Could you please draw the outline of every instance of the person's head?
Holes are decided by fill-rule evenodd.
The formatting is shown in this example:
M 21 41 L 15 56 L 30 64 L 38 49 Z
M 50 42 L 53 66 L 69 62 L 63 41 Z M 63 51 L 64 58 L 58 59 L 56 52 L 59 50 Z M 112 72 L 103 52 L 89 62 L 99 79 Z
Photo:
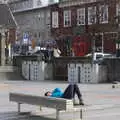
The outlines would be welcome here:
M 43 95 L 47 96 L 51 96 L 53 94 L 49 91 L 48 91 Z
M 57 49 L 58 48 L 57 45 L 54 45 L 54 48 Z

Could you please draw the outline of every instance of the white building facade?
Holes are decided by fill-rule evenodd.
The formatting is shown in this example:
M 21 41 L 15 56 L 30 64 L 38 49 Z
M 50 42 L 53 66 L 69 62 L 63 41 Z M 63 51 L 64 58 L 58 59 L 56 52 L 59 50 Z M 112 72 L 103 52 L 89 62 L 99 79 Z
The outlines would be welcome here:
M 40 41 L 47 40 L 51 39 L 50 30 L 50 9 L 48 5 L 53 3 L 56 1 L 51 1 L 45 0 L 47 1 L 39 0 L 14 0 L 9 2 L 10 7 L 15 17 L 18 24 L 17 31 L 17 39 L 19 40 L 23 40 L 24 35 L 25 34 L 27 34 L 29 38 L 29 41 L 27 43 L 34 39 L 38 44 Z M 23 42 L 25 41 L 21 41 Z
M 0 4 L 3 3 L 8 4 L 6 3 L 10 0 L 0 0 Z

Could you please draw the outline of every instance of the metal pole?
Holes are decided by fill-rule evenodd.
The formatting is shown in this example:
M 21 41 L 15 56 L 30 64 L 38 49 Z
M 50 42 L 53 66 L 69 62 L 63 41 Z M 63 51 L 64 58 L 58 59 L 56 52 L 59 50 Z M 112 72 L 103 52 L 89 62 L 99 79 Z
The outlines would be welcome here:
M 18 103 L 18 113 L 20 113 L 21 103 Z
M 80 120 L 82 120 L 83 116 L 83 112 L 81 108 L 80 110 Z
M 104 53 L 104 34 L 102 32 L 101 36 L 102 34 L 102 53 Z
M 59 111 L 60 110 L 56 109 L 56 120 L 60 120 L 59 115 Z
M 94 59 L 95 47 L 95 36 L 93 32 L 92 44 L 92 66 L 94 63 Z

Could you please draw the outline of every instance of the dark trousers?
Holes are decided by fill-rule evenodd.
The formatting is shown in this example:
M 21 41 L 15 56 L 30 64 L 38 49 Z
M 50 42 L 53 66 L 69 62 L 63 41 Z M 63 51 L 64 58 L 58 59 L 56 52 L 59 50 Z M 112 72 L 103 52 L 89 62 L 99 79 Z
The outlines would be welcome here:
M 82 96 L 80 92 L 79 88 L 77 84 L 72 84 L 68 85 L 68 86 L 65 90 L 63 94 L 62 98 L 71 99 L 75 97 L 75 93 L 77 95 L 79 99 L 81 99 L 81 95 Z

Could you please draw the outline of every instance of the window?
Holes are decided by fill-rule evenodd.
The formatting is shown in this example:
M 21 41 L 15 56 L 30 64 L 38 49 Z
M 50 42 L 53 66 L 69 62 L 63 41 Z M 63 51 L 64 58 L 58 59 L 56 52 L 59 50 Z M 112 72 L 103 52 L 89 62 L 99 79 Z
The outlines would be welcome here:
M 54 11 L 56 12 L 52 12 L 52 27 L 54 28 L 58 28 L 58 11 Z
M 42 25 L 43 25 L 44 21 L 44 13 L 41 11 L 38 15 L 39 20 Z
M 96 6 L 92 6 L 94 7 L 88 7 L 88 24 L 92 24 L 96 23 Z
M 41 33 L 39 31 L 39 39 L 41 37 Z
M 37 0 L 37 6 L 41 6 L 41 0 Z
M 116 4 L 116 16 L 118 17 L 120 14 L 120 5 L 118 4 Z M 117 18 L 116 20 L 117 24 L 119 22 Z
M 46 16 L 47 20 L 46 18 L 46 25 L 47 23 L 49 29 L 50 25 L 50 13 L 49 10 L 46 14 L 47 18 Z
M 85 8 L 81 8 L 77 10 L 77 25 L 85 25 Z
M 34 37 L 37 38 L 37 33 L 34 33 Z
M 108 23 L 108 5 L 101 5 L 99 8 L 99 12 L 100 14 L 99 19 L 100 17 L 99 21 L 100 19 L 100 23 Z
M 86 3 L 96 2 L 96 0 L 86 0 Z
M 67 27 L 71 26 L 71 11 L 69 10 L 65 10 L 64 13 L 64 27 Z

